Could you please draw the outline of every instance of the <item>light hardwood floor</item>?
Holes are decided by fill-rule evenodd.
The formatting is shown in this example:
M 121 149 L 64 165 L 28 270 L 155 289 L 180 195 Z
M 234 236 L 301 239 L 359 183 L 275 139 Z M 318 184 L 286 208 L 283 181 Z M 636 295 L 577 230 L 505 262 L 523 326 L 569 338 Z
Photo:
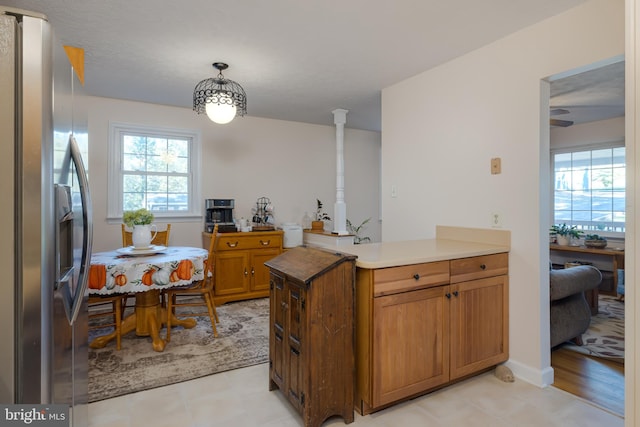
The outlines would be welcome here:
M 561 389 L 595 404 L 620 416 L 624 416 L 624 365 L 604 359 L 587 356 L 562 348 L 553 351 L 551 355 L 551 364 L 554 370 L 554 387 Z

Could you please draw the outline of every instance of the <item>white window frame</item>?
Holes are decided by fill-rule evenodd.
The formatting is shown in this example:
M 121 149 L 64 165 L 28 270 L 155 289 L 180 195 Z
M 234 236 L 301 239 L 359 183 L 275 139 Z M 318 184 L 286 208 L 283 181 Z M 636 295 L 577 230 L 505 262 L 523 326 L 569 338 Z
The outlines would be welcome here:
M 580 145 L 565 147 L 560 147 L 550 150 L 551 156 L 551 175 L 550 179 L 551 185 L 551 219 L 552 223 L 555 223 L 555 156 L 557 154 L 570 153 L 584 151 L 591 151 L 601 149 L 610 149 L 623 147 L 627 148 L 624 140 L 617 140 L 615 141 L 605 142 L 596 144 Z M 588 230 L 590 231 L 584 231 L 585 234 L 597 234 L 606 237 L 616 239 L 624 239 L 625 235 L 625 232 L 606 231 Z M 626 172 L 628 163 L 628 159 L 626 157 L 628 153 L 625 151 L 625 158 L 626 162 L 625 167 L 625 175 L 629 176 Z M 628 180 L 625 179 L 626 183 L 625 188 L 628 184 Z M 625 222 L 625 231 L 626 229 L 626 220 Z
M 161 222 L 192 222 L 201 221 L 203 217 L 201 206 L 201 136 L 199 131 L 193 130 L 159 127 L 117 122 L 109 122 L 109 131 L 108 183 L 107 200 L 107 222 L 112 223 L 118 223 L 122 221 L 123 210 L 122 199 L 123 182 L 122 161 L 122 151 L 123 135 L 132 134 L 185 139 L 190 140 L 189 177 L 189 205 L 187 211 L 173 211 L 166 213 L 154 212 L 155 219 Z

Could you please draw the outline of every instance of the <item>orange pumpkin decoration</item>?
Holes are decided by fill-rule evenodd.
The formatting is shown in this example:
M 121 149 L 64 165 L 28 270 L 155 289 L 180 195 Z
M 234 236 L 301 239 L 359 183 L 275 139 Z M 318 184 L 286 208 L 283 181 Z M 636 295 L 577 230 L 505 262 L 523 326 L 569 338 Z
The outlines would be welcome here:
M 106 265 L 91 265 L 90 267 L 88 288 L 92 289 L 96 289 L 98 290 L 103 288 L 106 284 Z
M 144 285 L 150 286 L 154 283 L 152 277 L 156 270 L 152 268 L 148 269 L 143 275 L 141 280 Z
M 179 278 L 183 280 L 190 280 L 193 274 L 193 264 L 191 260 L 181 260 L 176 270 Z
M 119 274 L 115 276 L 115 284 L 119 286 L 123 286 L 127 284 L 127 279 L 126 275 L 122 274 Z
M 170 276 L 170 281 L 172 282 L 176 282 L 180 280 L 177 270 L 173 270 Z

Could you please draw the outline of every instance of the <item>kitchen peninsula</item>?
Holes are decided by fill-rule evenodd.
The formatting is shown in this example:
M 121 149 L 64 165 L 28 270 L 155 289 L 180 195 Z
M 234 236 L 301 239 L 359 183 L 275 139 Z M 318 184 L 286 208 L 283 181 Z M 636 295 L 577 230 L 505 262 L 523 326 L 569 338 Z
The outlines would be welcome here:
M 355 325 L 356 335 L 356 409 L 362 414 L 368 414 L 491 368 L 508 360 L 508 253 L 510 249 L 510 232 L 505 230 L 437 226 L 435 239 L 376 243 L 329 248 L 356 256 L 356 296 Z

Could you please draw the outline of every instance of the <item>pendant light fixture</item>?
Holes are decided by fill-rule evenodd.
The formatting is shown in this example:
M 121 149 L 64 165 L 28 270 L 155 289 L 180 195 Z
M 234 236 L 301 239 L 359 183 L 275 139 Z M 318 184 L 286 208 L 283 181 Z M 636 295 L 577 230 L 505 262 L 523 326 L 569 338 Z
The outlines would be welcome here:
M 237 82 L 224 78 L 222 71 L 229 67 L 226 63 L 216 62 L 211 65 L 219 71 L 217 77 L 203 80 L 197 84 L 194 90 L 193 101 L 194 99 L 193 110 L 199 114 L 206 113 L 209 118 L 214 122 L 220 124 L 225 124 L 231 122 L 236 115 L 244 116 L 246 113 L 246 95 L 244 90 Z

